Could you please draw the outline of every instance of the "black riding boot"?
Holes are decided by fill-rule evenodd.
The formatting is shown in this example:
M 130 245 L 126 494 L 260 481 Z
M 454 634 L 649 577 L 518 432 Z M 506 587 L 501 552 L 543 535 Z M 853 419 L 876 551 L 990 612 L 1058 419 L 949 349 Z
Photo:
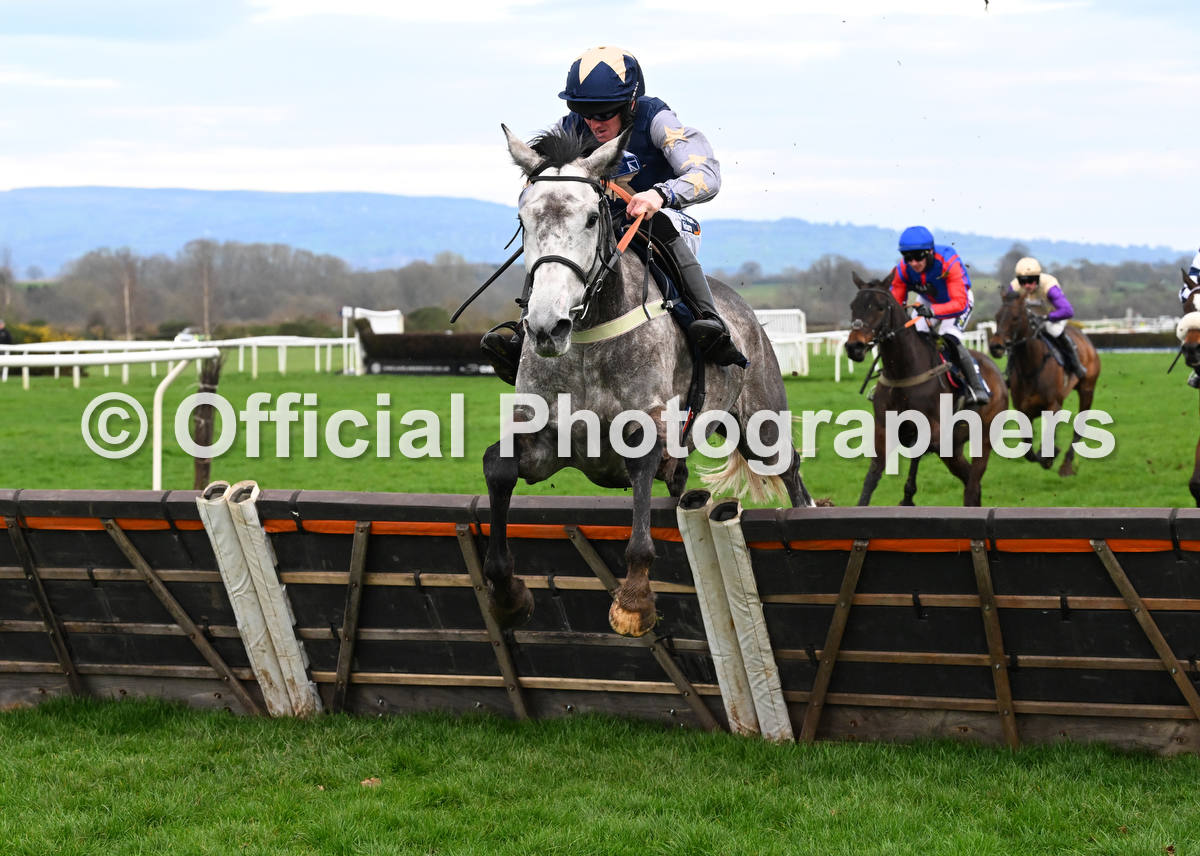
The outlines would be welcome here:
M 969 407 L 976 407 L 985 404 L 990 400 L 990 396 L 977 371 L 974 360 L 968 350 L 962 342 L 952 336 L 946 335 L 943 340 L 947 351 L 962 373 L 966 386 L 964 394 L 964 404 Z
M 481 340 L 480 346 L 483 353 L 493 367 L 498 377 L 505 382 L 514 386 L 524 339 L 524 312 L 520 320 L 504 322 L 485 333 Z M 512 336 L 506 336 L 501 333 L 502 329 L 512 331 Z
M 698 261 L 682 237 L 677 235 L 666 246 L 679 268 L 682 280 L 679 284 L 686 301 L 697 312 L 697 318 L 689 327 L 687 331 L 689 338 L 696 343 L 706 360 L 719 366 L 738 365 L 745 366 L 749 363 L 730 338 L 727 327 L 716 311 L 710 287 Z
M 1065 328 L 1063 332 L 1055 341 L 1066 360 L 1068 370 L 1074 373 L 1079 380 L 1083 380 L 1086 376 L 1086 371 L 1081 363 L 1076 344 Z

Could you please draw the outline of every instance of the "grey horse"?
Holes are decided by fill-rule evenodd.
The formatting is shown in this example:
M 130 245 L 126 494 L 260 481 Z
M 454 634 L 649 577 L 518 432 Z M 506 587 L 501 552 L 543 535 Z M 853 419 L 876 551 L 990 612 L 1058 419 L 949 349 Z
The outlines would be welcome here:
M 648 573 L 655 556 L 650 530 L 650 502 L 653 479 L 664 480 L 672 497 L 684 493 L 688 474 L 685 458 L 667 454 L 669 431 L 680 431 L 669 415 L 672 399 L 683 399 L 694 369 L 687 337 L 662 309 L 652 284 L 643 304 L 644 263 L 632 253 L 617 254 L 602 183 L 621 159 L 628 134 L 604 144 L 589 155 L 582 139 L 552 131 L 539 138 L 536 151 L 503 127 L 511 156 L 529 180 L 519 204 L 528 285 L 525 341 L 516 380 L 517 396 L 537 396 L 515 407 L 507 438 L 489 447 L 482 460 L 493 514 L 485 563 L 493 612 L 503 627 L 523 623 L 533 611 L 533 597 L 514 573 L 506 526 L 511 496 L 519 477 L 533 484 L 568 466 L 577 468 L 598 486 L 633 489 L 633 524 L 625 554 L 626 576 L 615 593 L 608 618 L 620 635 L 642 635 L 652 628 L 657 617 Z M 736 345 L 749 360 L 748 368 L 707 366 L 706 410 L 724 411 L 737 423 L 738 447 L 721 470 L 704 476 L 713 493 L 731 490 L 739 495 L 788 497 L 792 506 L 814 505 L 799 475 L 799 457 L 791 445 L 785 388 L 770 342 L 750 307 L 727 286 L 714 280 L 712 291 Z M 572 420 L 560 456 L 559 412 L 597 414 L 599 447 L 588 450 L 586 423 Z M 784 415 L 778 419 L 751 418 L 759 412 Z M 691 432 L 685 449 L 695 447 Z M 648 415 L 631 421 L 629 413 Z

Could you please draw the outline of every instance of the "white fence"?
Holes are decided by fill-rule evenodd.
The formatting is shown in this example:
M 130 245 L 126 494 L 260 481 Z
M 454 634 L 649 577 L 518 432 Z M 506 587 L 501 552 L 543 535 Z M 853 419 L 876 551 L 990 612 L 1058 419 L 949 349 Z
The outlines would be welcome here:
M 59 377 L 61 368 L 73 368 L 74 386 L 79 387 L 79 366 L 102 366 L 104 376 L 108 377 L 112 366 L 121 366 L 123 385 L 129 382 L 129 365 L 133 363 L 150 363 L 152 377 L 157 376 L 159 363 L 173 361 L 176 353 L 199 347 L 216 348 L 227 353 L 237 348 L 236 371 L 247 371 L 247 361 L 252 378 L 258 378 L 260 349 L 275 349 L 277 370 L 282 374 L 287 374 L 289 348 L 313 348 L 315 372 L 332 372 L 334 348 L 342 349 L 342 367 L 356 366 L 359 361 L 359 342 L 355 337 L 337 338 L 287 336 L 261 336 L 200 342 L 91 340 L 43 342 L 0 347 L 0 382 L 7 382 L 10 368 L 22 367 L 23 387 L 29 389 L 29 367 L 54 367 L 54 377 Z M 123 359 L 124 355 L 150 355 L 135 359 Z
M 834 381 L 840 383 L 845 344 L 850 330 L 838 330 L 808 333 L 805 313 L 799 309 L 774 309 L 770 310 L 756 310 L 755 314 L 767 333 L 783 374 L 809 376 L 811 355 L 825 354 L 834 357 Z M 995 322 L 987 321 L 978 323 L 974 330 L 964 333 L 963 341 L 970 348 L 986 352 L 988 338 L 995 330 Z M 853 375 L 854 363 L 846 358 L 846 372 Z

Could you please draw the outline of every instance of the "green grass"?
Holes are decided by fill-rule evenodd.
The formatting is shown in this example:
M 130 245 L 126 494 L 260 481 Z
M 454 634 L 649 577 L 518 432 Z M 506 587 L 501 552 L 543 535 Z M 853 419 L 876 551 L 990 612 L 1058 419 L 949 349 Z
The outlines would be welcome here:
M 319 406 L 299 410 L 316 412 L 319 440 L 326 420 L 335 410 L 357 409 L 371 420 L 370 428 L 343 431 L 344 442 L 359 437 L 371 441 L 372 450 L 358 459 L 342 460 L 325 449 L 322 438 L 317 458 L 303 458 L 301 424 L 292 425 L 289 457 L 277 457 L 274 424 L 263 425 L 260 456 L 247 458 L 243 427 L 233 448 L 213 463 L 212 477 L 233 480 L 253 478 L 266 488 L 462 493 L 483 493 L 480 456 L 498 436 L 500 393 L 512 390 L 493 378 L 344 377 L 313 373 L 309 354 L 291 354 L 286 377 L 274 371 L 274 357 L 262 361 L 263 372 L 258 381 L 236 371 L 236 357 L 225 369 L 219 392 L 240 411 L 254 391 L 316 393 Z M 1103 369 L 1094 406 L 1114 416 L 1115 453 L 1102 460 L 1077 459 L 1078 475 L 1068 480 L 1023 460 L 992 459 L 982 486 L 985 506 L 1191 506 L 1188 484 L 1198 428 L 1196 392 L 1185 385 L 1186 369 L 1165 375 L 1170 354 L 1103 354 Z M 22 391 L 19 375 L 0 386 L 0 450 L 4 457 L 0 486 L 10 488 L 144 489 L 150 487 L 150 440 L 131 458 L 108 462 L 89 451 L 80 436 L 80 417 L 87 402 L 102 391 L 125 391 L 137 398 L 149 413 L 156 383 L 146 367 L 136 367 L 128 386 L 94 368 L 77 391 L 68 378 L 33 377 L 30 390 Z M 373 451 L 378 393 L 391 395 L 392 439 L 411 429 L 399 424 L 404 411 L 424 409 L 440 415 L 443 458 L 376 457 Z M 804 478 L 813 495 L 831 497 L 838 506 L 855 504 L 867 466 L 866 459 L 842 460 L 833 453 L 833 439 L 842 427 L 825 425 L 816 434 L 816 456 L 804 464 Z M 864 367 L 835 385 L 829 356 L 814 358 L 811 377 L 786 380 L 790 406 L 796 415 L 808 410 L 870 409 L 858 390 Z M 961 487 L 938 460 L 928 456 L 922 464 L 917 503 L 923 505 L 960 505 Z M 192 460 L 176 446 L 170 419 L 165 430 L 164 488 L 191 488 Z M 538 485 L 517 487 L 524 494 L 582 494 L 602 492 L 574 470 L 567 470 Z M 450 458 L 450 402 L 453 393 L 465 395 L 465 455 L 460 459 Z M 876 505 L 897 504 L 902 493 L 902 476 L 885 476 L 873 500 Z M 168 415 L 194 387 L 194 374 L 187 373 L 168 392 L 165 411 Z M 690 486 L 699 486 L 695 465 L 703 462 L 694 455 Z M 1059 431 L 1059 446 L 1068 441 L 1065 427 Z M 665 486 L 657 484 L 656 495 L 665 495 Z M 1073 395 L 1067 407 L 1078 409 Z
M 1162 854 L 1168 846 L 1182 856 L 1200 849 L 1200 803 L 1194 798 L 1200 757 L 1162 758 L 1070 745 L 1024 749 L 1020 752 L 944 742 L 902 746 L 841 743 L 777 746 L 755 740 L 589 716 L 525 724 L 484 717 L 409 716 L 377 719 L 330 716 L 311 722 L 241 718 L 151 702 L 58 701 L 0 716 L 0 849 L 7 854 L 439 854 L 860 854 Z

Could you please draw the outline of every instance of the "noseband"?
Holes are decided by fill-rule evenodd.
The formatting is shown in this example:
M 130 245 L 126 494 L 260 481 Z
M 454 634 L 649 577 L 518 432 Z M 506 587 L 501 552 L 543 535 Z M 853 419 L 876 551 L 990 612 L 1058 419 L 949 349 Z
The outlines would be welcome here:
M 593 179 L 576 176 L 553 176 L 535 175 L 529 178 L 530 183 L 546 181 L 567 181 L 587 184 L 596 190 L 599 199 L 598 208 L 600 220 L 600 228 L 595 255 L 589 270 L 585 272 L 582 267 L 572 260 L 557 254 L 541 255 L 528 266 L 522 296 L 518 303 L 525 309 L 533 286 L 533 276 L 538 267 L 545 263 L 559 263 L 569 268 L 584 284 L 584 292 L 581 302 L 569 310 L 573 320 L 585 317 L 597 292 L 614 268 L 615 243 L 613 239 L 611 215 L 601 183 Z
M 853 318 L 850 327 L 851 332 L 869 329 L 872 338 L 866 343 L 866 347 L 871 347 L 879 343 L 888 341 L 898 334 L 893 322 L 894 307 L 887 305 L 885 300 L 885 314 L 883 323 L 874 328 L 869 328 L 861 318 Z

